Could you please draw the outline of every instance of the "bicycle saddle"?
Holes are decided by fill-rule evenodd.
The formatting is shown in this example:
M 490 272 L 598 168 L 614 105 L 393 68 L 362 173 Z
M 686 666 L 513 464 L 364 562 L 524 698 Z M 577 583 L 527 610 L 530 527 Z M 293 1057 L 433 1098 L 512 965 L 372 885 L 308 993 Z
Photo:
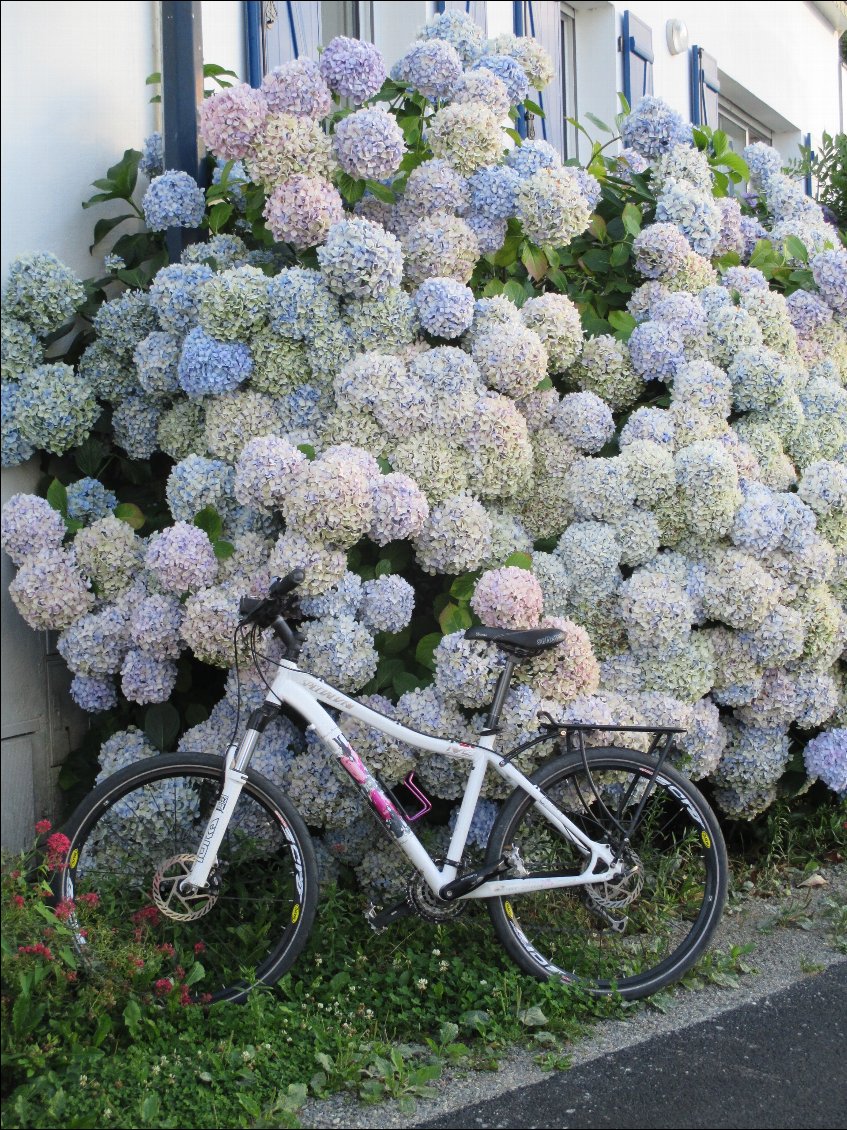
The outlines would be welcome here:
M 465 630 L 465 638 L 471 640 L 479 640 L 496 644 L 505 652 L 523 657 L 534 656 L 559 644 L 565 639 L 565 633 L 556 628 L 544 628 L 528 630 L 514 630 L 477 626 Z

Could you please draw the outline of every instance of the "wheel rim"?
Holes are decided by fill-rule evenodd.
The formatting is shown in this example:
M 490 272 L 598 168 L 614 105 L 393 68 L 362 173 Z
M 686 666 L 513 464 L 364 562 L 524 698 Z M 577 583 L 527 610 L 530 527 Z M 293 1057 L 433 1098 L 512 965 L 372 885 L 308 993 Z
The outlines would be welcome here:
M 94 976 L 112 976 L 136 966 L 164 992 L 169 979 L 187 1002 L 236 998 L 261 979 L 271 979 L 295 932 L 301 912 L 305 882 L 302 855 L 288 821 L 268 797 L 248 783 L 239 800 L 210 879 L 213 889 L 207 898 L 196 903 L 199 914 L 188 914 L 181 899 L 171 913 L 161 888 L 187 867 L 220 792 L 220 774 L 194 767 L 150 774 L 146 780 L 115 787 L 73 834 L 62 894 L 81 906 L 83 895 L 96 894 L 100 904 L 90 924 L 71 919 L 83 963 Z
M 585 983 L 588 988 L 643 996 L 682 974 L 705 945 L 719 914 L 717 848 L 700 812 L 667 776 L 657 776 L 638 827 L 632 833 L 630 877 L 616 883 L 532 893 L 501 902 L 506 926 L 520 950 L 546 975 Z M 522 862 L 529 872 L 581 873 L 584 858 L 530 805 L 512 821 L 509 833 Z M 589 837 L 608 840 L 607 824 L 584 770 L 573 768 L 554 785 L 543 790 Z M 614 817 L 627 826 L 653 772 L 613 763 L 592 765 L 592 774 L 600 795 Z

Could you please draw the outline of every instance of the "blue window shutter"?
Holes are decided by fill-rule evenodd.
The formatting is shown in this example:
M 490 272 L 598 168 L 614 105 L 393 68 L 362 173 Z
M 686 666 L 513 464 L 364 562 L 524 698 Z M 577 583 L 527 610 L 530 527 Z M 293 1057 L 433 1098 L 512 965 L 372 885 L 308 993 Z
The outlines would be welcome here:
M 318 47 L 321 43 L 321 4 L 312 0 L 278 0 L 276 6 L 276 18 L 269 22 L 264 30 L 265 46 L 265 70 L 269 71 L 283 63 L 302 57 L 316 59 Z
M 720 85 L 716 60 L 699 46 L 692 46 L 691 51 L 691 120 L 694 125 L 705 125 L 717 130 L 718 124 L 718 109 Z
M 246 53 L 248 82 L 253 87 L 260 87 L 265 70 L 264 63 L 264 46 L 262 30 L 262 0 L 245 0 L 244 4 Z
M 621 49 L 623 60 L 623 80 L 624 94 L 631 107 L 642 97 L 653 93 L 653 66 L 652 29 L 626 9 L 623 14 Z
M 811 166 L 805 177 L 805 191 L 808 196 L 813 196 L 813 187 Z M 806 133 L 804 137 L 804 146 L 808 149 L 810 161 L 815 156 L 812 150 L 812 142 L 811 133 Z

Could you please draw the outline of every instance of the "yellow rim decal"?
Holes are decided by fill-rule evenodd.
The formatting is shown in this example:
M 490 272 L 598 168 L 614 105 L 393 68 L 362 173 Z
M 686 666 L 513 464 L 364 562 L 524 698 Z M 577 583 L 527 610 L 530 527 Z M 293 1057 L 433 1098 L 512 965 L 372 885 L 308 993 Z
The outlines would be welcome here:
M 710 837 L 706 831 L 701 831 L 701 839 L 704 845 L 707 849 L 712 846 L 712 842 Z
M 293 907 L 291 917 L 292 924 L 298 921 L 300 914 L 300 908 L 299 903 Z
M 514 914 L 512 906 L 509 901 L 504 901 L 504 909 L 506 914 L 510 919 L 514 919 Z
M 74 849 L 74 850 L 71 854 L 69 863 L 71 868 L 75 868 L 77 863 L 79 854 L 78 849 Z

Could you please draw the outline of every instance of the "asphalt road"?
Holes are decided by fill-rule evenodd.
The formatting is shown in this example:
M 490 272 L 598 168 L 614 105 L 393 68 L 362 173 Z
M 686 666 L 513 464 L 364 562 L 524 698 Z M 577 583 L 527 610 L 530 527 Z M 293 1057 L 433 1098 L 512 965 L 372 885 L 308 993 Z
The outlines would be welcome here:
M 494 1099 L 462 1107 L 441 1118 L 415 1123 L 420 1128 L 524 1128 L 528 1130 L 615 1128 L 705 1128 L 709 1130 L 752 1128 L 842 1128 L 847 1126 L 847 961 L 786 989 L 677 1032 L 666 1033 Z

